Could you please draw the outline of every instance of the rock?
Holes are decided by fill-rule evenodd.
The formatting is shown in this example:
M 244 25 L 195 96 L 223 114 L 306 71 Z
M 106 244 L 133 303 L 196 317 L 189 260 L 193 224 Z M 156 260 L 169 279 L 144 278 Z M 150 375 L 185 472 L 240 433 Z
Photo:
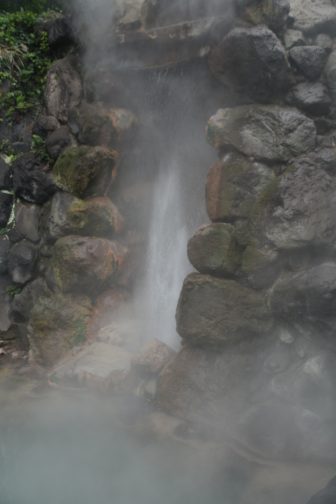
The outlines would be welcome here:
M 37 159 L 33 153 L 27 153 L 29 154 L 24 154 L 14 161 L 13 166 L 13 183 L 15 194 L 18 197 L 30 203 L 43 204 L 54 194 L 56 188 L 50 176 L 46 171 L 46 167 Z
M 95 147 L 82 146 L 78 147 L 68 147 L 58 159 L 53 168 L 53 177 L 56 184 L 59 188 L 80 197 L 105 194 L 116 175 L 116 164 L 117 156 L 116 152 L 103 147 Z
M 38 205 L 34 205 L 21 202 L 18 202 L 15 206 L 15 225 L 13 229 L 9 234 L 11 241 L 18 241 L 22 239 L 27 239 L 27 240 L 35 243 L 39 241 L 40 237 L 39 227 L 40 221 L 41 209 Z
M 277 33 L 281 33 L 286 26 L 290 7 L 288 0 L 275 0 L 271 2 L 267 0 L 261 0 L 261 1 L 249 3 L 245 8 L 242 13 L 243 18 L 247 21 L 255 25 L 266 25 L 272 30 Z
M 37 118 L 33 126 L 33 134 L 36 134 L 40 136 L 44 136 L 54 131 L 60 127 L 60 125 L 58 121 L 54 116 L 41 114 Z
M 10 250 L 8 265 L 8 270 L 11 277 L 14 282 L 18 284 L 24 284 L 33 278 L 35 271 L 36 264 L 37 258 L 37 250 L 35 245 L 26 240 L 22 240 L 14 245 Z
M 326 50 L 318 46 L 301 46 L 297 47 L 293 47 L 289 52 L 289 57 L 291 61 L 298 71 L 304 75 L 307 79 L 312 81 L 317 80 L 320 76 L 324 68 L 327 61 L 328 54 Z
M 60 123 L 67 123 L 69 111 L 80 104 L 82 93 L 82 86 L 81 79 L 75 67 L 75 62 L 70 56 L 54 62 L 48 72 L 44 97 L 48 115 L 55 117 Z
M 50 133 L 47 138 L 46 143 L 46 148 L 49 155 L 52 159 L 57 159 L 64 150 L 73 143 L 69 130 L 66 126 L 61 126 L 61 127 Z
M 13 202 L 14 204 L 13 196 L 0 192 L 0 229 L 2 228 L 6 228 L 8 222 L 10 218 L 12 212 Z
M 210 219 L 215 222 L 219 221 L 230 222 L 240 219 L 250 218 L 260 205 L 265 206 L 272 197 L 277 188 L 277 180 L 273 172 L 266 166 L 260 163 L 251 161 L 242 156 L 235 154 L 230 154 L 225 157 L 223 161 L 215 163 L 209 172 L 207 181 L 206 194 L 207 209 Z
M 305 325 L 311 325 L 317 329 L 321 334 L 330 332 L 332 335 L 335 322 L 335 313 L 336 299 L 335 295 L 336 275 L 336 264 L 332 262 L 326 262 L 295 274 L 289 274 L 278 281 L 272 289 L 270 303 L 275 316 L 283 318 L 289 322 L 297 322 Z
M 97 145 L 111 148 L 127 143 L 132 140 L 137 126 L 137 119 L 133 113 L 125 109 L 110 109 L 105 106 L 94 104 L 82 103 L 81 106 L 71 111 L 69 123 L 72 131 L 77 137 L 81 144 L 96 146 Z
M 141 376 L 145 378 L 152 375 L 158 375 L 163 369 L 172 359 L 177 353 L 164 343 L 156 339 L 146 344 L 142 351 L 132 359 L 132 366 L 135 371 Z
M 231 109 L 221 109 L 209 119 L 207 134 L 209 143 L 218 150 L 229 146 L 233 147 L 242 153 L 260 160 L 275 162 L 287 161 L 294 157 L 314 149 L 316 142 L 316 129 L 313 121 L 294 108 L 274 106 L 263 106 L 254 105 L 250 106 L 242 106 Z
M 73 291 L 81 291 L 86 290 L 91 293 L 105 286 L 109 281 L 116 278 L 122 267 L 126 256 L 127 250 L 119 243 L 100 238 L 72 236 L 68 236 L 58 239 L 53 248 L 53 254 L 50 265 L 49 278 L 53 285 L 64 292 Z
M 11 178 L 11 170 L 9 166 L 0 156 L 0 190 L 3 189 L 7 190 L 12 188 Z
M 229 224 L 216 223 L 204 226 L 198 230 L 188 243 L 188 256 L 191 263 L 200 273 L 212 274 L 216 276 L 232 276 L 239 266 L 241 258 L 241 252 L 234 235 L 234 227 Z
M 330 54 L 330 55 L 327 62 L 325 70 L 326 80 L 334 102 L 335 102 L 336 98 L 336 50 Z
M 312 115 L 327 115 L 329 112 L 331 104 L 331 99 L 327 87 L 323 83 L 319 82 L 311 83 L 305 82 L 297 85 L 292 89 L 287 99 L 288 103 L 297 107 Z
M 284 43 L 287 50 L 290 50 L 292 47 L 305 45 L 305 40 L 304 36 L 301 31 L 297 30 L 289 29 L 285 32 L 284 37 Z
M 59 12 L 50 10 L 40 16 L 37 21 L 35 28 L 37 32 L 46 32 L 48 36 L 48 40 L 49 44 L 52 48 L 69 44 L 73 39 L 70 21 L 65 15 Z
M 209 63 L 212 73 L 224 83 L 255 100 L 262 102 L 273 100 L 275 95 L 285 90 L 288 86 L 288 65 L 285 50 L 280 41 L 272 31 L 263 26 L 248 28 L 235 28 L 226 36 L 218 46 L 213 49 L 209 57 Z
M 57 192 L 54 196 L 51 202 L 51 207 L 47 219 L 47 227 L 49 238 L 56 239 L 66 235 L 77 235 L 110 236 L 120 233 L 123 229 L 124 225 L 124 221 L 118 210 L 108 197 L 97 197 L 86 200 L 82 200 L 66 193 Z
M 8 268 L 8 261 L 9 255 L 10 243 L 7 237 L 0 236 L 0 275 L 2 275 L 6 273 Z
M 9 292 L 11 285 L 10 279 L 7 277 L 1 276 L 0 281 L 0 337 L 3 338 L 3 333 L 6 333 L 11 327 L 12 323 L 10 319 L 10 310 L 11 298 Z M 1 246 L 1 241 L 0 244 Z
M 326 155 L 325 163 L 329 163 L 328 152 L 323 150 L 318 153 L 312 154 L 312 158 L 308 157 L 299 158 L 287 172 L 282 177 L 279 186 L 279 193 L 282 204 L 275 207 L 264 229 L 264 233 L 268 239 L 277 249 L 288 250 L 306 247 L 326 247 L 333 250 L 333 244 L 336 238 L 336 228 L 333 216 L 336 211 L 335 180 L 314 162 L 314 155 L 316 161 Z
M 31 312 L 28 328 L 28 335 L 31 353 L 35 361 L 45 366 L 49 366 L 55 363 L 64 356 L 70 350 L 75 346 L 85 342 L 87 334 L 87 325 L 91 312 L 91 305 L 90 301 L 87 297 L 81 296 L 75 297 L 58 293 L 52 295 L 40 297 L 34 305 Z
M 101 390 L 112 390 L 116 391 L 121 388 L 129 371 L 131 362 L 131 355 L 127 351 L 115 346 L 100 342 L 94 342 L 94 343 L 67 357 L 55 366 L 49 375 L 51 382 L 57 384 L 84 387 Z
M 332 50 L 333 44 L 333 40 L 329 35 L 322 33 L 321 33 L 316 37 L 315 42 L 315 44 L 320 47 L 329 52 L 330 51 Z
M 308 504 L 330 504 L 335 500 L 336 494 L 336 477 L 334 477 L 326 486 L 326 487 L 321 490 L 311 498 L 308 502 Z
M 11 305 L 11 314 L 10 312 L 11 320 L 18 324 L 22 324 L 28 322 L 32 308 L 38 301 L 40 297 L 50 297 L 51 293 L 44 279 L 40 278 L 37 278 L 23 287 L 23 289 L 15 295 Z
M 259 245 L 255 243 L 250 243 L 245 249 L 242 254 L 241 261 L 240 271 L 247 279 L 250 286 L 255 289 L 263 289 L 271 287 L 274 282 L 281 272 L 281 266 L 282 266 L 278 252 L 269 246 L 263 245 Z
M 292 20 L 294 28 L 302 31 L 308 35 L 312 35 L 320 33 L 328 33 L 333 34 L 336 27 L 336 9 L 330 0 L 290 0 L 290 17 Z
M 115 329 L 110 326 L 115 320 L 120 310 L 128 299 L 129 295 L 126 290 L 115 287 L 104 292 L 97 297 L 94 309 L 93 317 L 90 321 L 90 332 L 94 338 L 98 338 L 102 341 L 109 341 L 110 337 L 110 333 L 115 333 Z
M 201 345 L 209 347 L 214 347 L 236 342 L 244 338 L 249 338 L 267 333 L 271 328 L 271 322 L 264 295 L 242 286 L 234 281 L 214 278 L 210 276 L 195 273 L 188 276 L 184 282 L 177 309 L 177 331 L 184 340 L 194 345 Z

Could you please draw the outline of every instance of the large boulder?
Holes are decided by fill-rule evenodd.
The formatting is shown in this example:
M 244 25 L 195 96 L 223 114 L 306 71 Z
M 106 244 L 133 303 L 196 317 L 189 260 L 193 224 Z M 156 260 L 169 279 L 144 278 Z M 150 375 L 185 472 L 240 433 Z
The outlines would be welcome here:
M 44 97 L 48 115 L 55 117 L 60 123 L 66 123 L 68 119 L 69 111 L 80 104 L 82 93 L 82 85 L 80 76 L 76 69 L 76 62 L 70 57 L 66 57 L 66 58 L 56 61 L 51 67 L 48 72 Z
M 71 130 L 77 137 L 81 144 L 90 145 L 102 145 L 108 147 L 115 147 L 122 143 L 130 141 L 135 131 L 137 124 L 137 119 L 133 113 L 125 109 L 110 109 L 101 105 L 94 104 L 82 103 L 81 106 L 71 111 L 69 123 Z
M 260 206 L 265 206 L 277 189 L 277 179 L 271 169 L 260 163 L 252 161 L 242 156 L 235 154 L 229 154 L 220 161 L 214 164 L 207 177 L 206 195 L 207 209 L 210 219 L 215 222 L 219 221 L 230 222 L 240 219 L 250 218 L 253 214 L 257 212 Z
M 269 311 L 266 304 L 265 296 L 234 281 L 230 280 L 214 278 L 210 276 L 195 273 L 188 276 L 184 282 L 177 309 L 177 330 L 181 337 L 190 344 L 217 347 L 230 343 L 239 342 L 241 339 L 263 335 L 271 329 L 271 323 Z
M 328 53 L 325 49 L 318 46 L 299 46 L 297 47 L 293 47 L 289 52 L 289 57 L 292 63 L 297 70 L 305 76 L 308 80 L 315 81 L 320 77 L 323 70 L 327 61 Z
M 79 147 L 70 147 L 64 151 L 55 164 L 53 168 L 53 178 L 57 186 L 61 189 L 80 197 L 105 194 L 116 175 L 116 168 L 117 152 L 103 147 L 97 147 L 81 146 Z
M 191 263 L 200 273 L 213 274 L 216 276 L 232 276 L 239 266 L 241 257 L 241 252 L 234 235 L 234 228 L 232 225 L 223 223 L 214 223 L 216 224 L 207 225 L 198 230 L 188 243 L 188 256 Z
M 30 344 L 30 350 L 34 360 L 43 365 L 49 366 L 55 363 L 67 353 L 72 348 L 85 342 L 87 334 L 87 326 L 91 312 L 91 303 L 88 297 L 82 296 L 75 297 L 58 293 L 47 296 L 40 297 L 34 305 L 31 312 L 28 328 L 28 337 Z
M 50 212 L 48 213 L 46 226 L 50 238 L 55 239 L 67 235 L 80 234 L 78 235 L 110 236 L 123 230 L 124 222 L 117 208 L 108 197 L 97 197 L 86 200 L 82 200 L 67 193 L 58 192 L 54 196 L 51 202 Z
M 277 94 L 286 89 L 288 85 L 288 65 L 285 50 L 280 41 L 273 32 L 264 26 L 259 26 L 250 28 L 234 28 L 211 53 L 209 59 L 210 68 L 214 75 L 225 83 L 230 85 L 235 89 L 257 101 L 268 102 Z
M 279 193 L 281 204 L 275 207 L 263 231 L 268 239 L 277 249 L 288 250 L 306 247 L 326 247 L 333 250 L 336 237 L 336 225 L 334 217 L 336 210 L 336 181 L 331 174 L 322 169 L 323 165 L 335 167 L 335 154 L 327 149 L 323 149 L 313 155 L 297 159 L 281 178 L 279 184 Z
M 290 0 L 290 17 L 295 28 L 302 31 L 308 35 L 312 35 L 320 33 L 328 33 L 333 34 L 336 27 L 336 8 L 330 0 Z
M 289 273 L 277 281 L 272 290 L 270 301 L 273 312 L 276 316 L 282 318 L 288 322 L 297 323 L 308 326 L 313 325 L 318 331 L 333 334 L 335 324 L 336 290 L 336 264 L 333 262 L 326 262 L 294 274 Z
M 48 278 L 53 285 L 64 292 L 73 291 L 77 291 L 82 292 L 86 290 L 93 294 L 97 289 L 101 289 L 109 281 L 116 278 L 121 269 L 126 257 L 127 249 L 118 243 L 100 238 L 72 236 L 67 236 L 57 240 L 53 248 L 53 255 L 51 259 Z
M 314 149 L 316 142 L 316 129 L 313 121 L 294 108 L 275 106 L 266 106 L 252 105 L 233 108 L 220 109 L 215 115 L 210 118 L 207 131 L 208 140 L 212 146 L 218 149 L 232 147 L 244 154 L 258 159 L 273 162 L 287 161 L 294 157 Z
M 55 185 L 47 170 L 48 167 L 43 163 L 32 153 L 28 153 L 21 156 L 15 160 L 12 166 L 13 170 L 13 183 L 15 194 L 18 197 L 30 203 L 43 204 L 53 195 L 56 189 Z

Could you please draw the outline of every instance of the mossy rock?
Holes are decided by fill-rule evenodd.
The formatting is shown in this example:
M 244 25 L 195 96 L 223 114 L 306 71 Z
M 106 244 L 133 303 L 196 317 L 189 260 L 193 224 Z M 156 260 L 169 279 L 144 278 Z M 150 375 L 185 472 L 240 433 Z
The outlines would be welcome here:
M 232 276 L 239 266 L 241 258 L 241 248 L 239 247 L 234 235 L 235 230 L 233 226 L 229 224 L 220 223 L 217 223 L 204 226 L 198 230 L 188 243 L 188 256 L 191 263 L 200 273 L 207 273 L 222 276 Z
M 119 211 L 109 198 L 104 196 L 83 200 L 69 194 L 59 192 L 53 197 L 47 221 L 48 234 L 51 238 L 56 239 L 66 235 L 75 235 L 109 236 L 122 232 L 124 225 L 124 221 Z
M 92 312 L 92 307 L 90 299 L 84 296 L 80 296 L 64 295 L 60 293 L 56 293 L 49 296 L 39 298 L 32 310 L 28 328 L 28 336 L 31 348 L 32 355 L 37 362 L 43 365 L 49 366 L 53 364 L 63 357 L 71 348 L 82 343 L 86 340 L 88 323 Z
M 102 147 L 78 146 L 80 147 L 70 147 L 66 149 L 58 159 L 53 168 L 53 176 L 55 183 L 60 189 L 80 197 L 98 195 L 104 194 L 116 175 L 116 165 L 118 156 L 115 151 Z

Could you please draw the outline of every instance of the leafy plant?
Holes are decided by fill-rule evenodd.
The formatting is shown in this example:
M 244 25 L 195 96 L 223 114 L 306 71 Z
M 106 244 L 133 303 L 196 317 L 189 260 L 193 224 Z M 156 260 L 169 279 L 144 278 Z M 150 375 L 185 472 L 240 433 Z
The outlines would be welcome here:
M 6 292 L 9 296 L 13 298 L 23 290 L 22 286 L 16 285 L 11 285 L 6 288 Z

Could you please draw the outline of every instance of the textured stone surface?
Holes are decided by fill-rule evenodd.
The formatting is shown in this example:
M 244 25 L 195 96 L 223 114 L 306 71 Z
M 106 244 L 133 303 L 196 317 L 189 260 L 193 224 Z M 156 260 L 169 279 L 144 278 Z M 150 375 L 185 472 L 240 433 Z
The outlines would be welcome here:
M 84 343 L 87 335 L 87 325 L 91 312 L 91 304 L 89 298 L 82 296 L 74 297 L 69 295 L 59 294 L 55 294 L 48 296 L 40 297 L 34 305 L 31 312 L 28 330 L 28 336 L 30 344 L 31 353 L 34 359 L 41 364 L 48 366 L 53 364 L 63 357 L 72 347 Z
M 21 239 L 26 239 L 32 242 L 38 242 L 40 238 L 39 226 L 40 222 L 41 206 L 35 205 L 19 202 L 15 206 L 15 225 L 13 229 L 10 234 L 10 239 L 13 241 L 17 241 Z
M 66 126 L 62 126 L 49 134 L 46 141 L 46 148 L 48 153 L 51 158 L 56 159 L 66 148 L 72 144 L 72 139 L 69 130 Z
M 43 204 L 53 195 L 56 189 L 55 185 L 51 177 L 46 171 L 46 167 L 37 159 L 33 153 L 29 153 L 21 156 L 15 160 L 12 166 L 13 168 L 13 185 L 16 196 L 30 203 Z
M 11 318 L 14 322 L 18 324 L 27 323 L 30 317 L 30 313 L 33 307 L 38 301 L 40 297 L 47 297 L 51 295 L 51 292 L 48 287 L 44 279 L 40 278 L 37 278 L 23 287 L 22 291 L 17 293 L 12 301 L 11 308 Z
M 305 40 L 304 36 L 301 31 L 297 30 L 289 29 L 285 32 L 284 37 L 284 43 L 287 50 L 291 49 L 293 47 L 298 46 L 305 45 Z
M 285 51 L 280 41 L 272 31 L 263 26 L 250 28 L 234 28 L 212 52 L 209 59 L 210 68 L 214 75 L 237 90 L 258 101 L 267 102 L 276 94 L 286 89 L 288 82 L 288 65 Z
M 205 273 L 212 274 L 216 276 L 232 276 L 237 269 L 241 258 L 241 252 L 234 235 L 234 227 L 229 224 L 217 223 L 201 227 L 190 240 L 188 244 L 188 256 L 191 263 L 200 273 Z
M 0 237 L 0 275 L 1 275 L 7 272 L 9 255 L 10 243 L 7 237 Z
M 290 16 L 293 21 L 294 27 L 310 35 L 320 33 L 334 33 L 336 26 L 336 9 L 330 0 L 290 0 Z
M 286 25 L 290 7 L 289 0 L 272 0 L 271 2 L 268 0 L 260 0 L 262 1 L 248 3 L 242 11 L 242 17 L 252 24 L 258 25 L 262 24 L 270 27 L 275 33 L 282 32 Z
M 90 293 L 102 288 L 110 280 L 118 274 L 125 260 L 127 250 L 119 243 L 100 238 L 72 236 L 67 236 L 58 240 L 53 247 L 53 255 L 51 261 L 49 274 L 51 282 L 58 288 L 65 292 L 70 291 L 76 291 L 83 292 L 83 289 Z
M 82 93 L 82 86 L 80 77 L 75 67 L 75 61 L 69 57 L 56 61 L 49 70 L 47 77 L 47 81 L 44 95 L 47 112 L 49 115 L 54 117 L 62 123 L 66 123 L 68 119 L 69 111 L 80 104 Z
M 140 353 L 135 356 L 132 360 L 132 366 L 136 371 L 140 375 L 146 377 L 159 374 L 162 370 L 172 359 L 177 353 L 164 343 L 158 340 L 154 340 L 147 343 L 141 351 Z
M 313 121 L 294 108 L 274 106 L 242 106 L 230 109 L 221 109 L 209 120 L 207 132 L 208 140 L 212 146 L 218 149 L 231 146 L 246 155 L 258 159 L 270 161 L 287 161 L 292 158 L 313 149 L 316 142 L 316 129 Z
M 206 198 L 208 215 L 212 221 L 222 221 L 231 222 L 237 219 L 243 219 L 250 218 L 257 210 L 259 206 L 265 206 L 277 188 L 277 183 L 276 178 L 271 169 L 261 163 L 253 162 L 242 156 L 234 154 L 230 154 L 225 157 L 223 161 L 215 163 L 208 174 L 206 190 Z
M 24 284 L 33 278 L 36 266 L 37 256 L 37 250 L 35 245 L 26 240 L 22 240 L 16 244 L 10 249 L 8 265 L 8 270 L 13 282 L 20 284 Z
M 318 46 L 300 46 L 292 48 L 289 52 L 289 57 L 294 67 L 298 69 L 307 79 L 312 81 L 317 80 L 320 76 L 322 72 L 327 61 L 328 54 L 326 50 Z
M 259 336 L 268 332 L 271 328 L 271 321 L 264 296 L 253 290 L 242 286 L 231 280 L 218 279 L 207 275 L 191 274 L 186 279 L 183 286 L 177 309 L 177 331 L 183 339 L 192 345 L 218 346 L 228 343 L 236 342 L 244 338 Z
M 123 230 L 124 225 L 124 221 L 117 208 L 108 197 L 97 197 L 86 200 L 82 200 L 66 193 L 56 193 L 52 200 L 50 211 L 47 218 L 47 225 L 48 234 L 51 238 L 56 239 L 62 236 L 73 234 L 99 236 L 110 236 Z
M 305 82 L 297 85 L 292 89 L 288 97 L 288 103 L 297 107 L 308 113 L 315 115 L 319 115 L 328 114 L 331 104 L 331 99 L 327 88 L 322 82 L 310 83 Z
M 56 184 L 59 188 L 80 197 L 90 195 L 101 195 L 105 193 L 116 174 L 116 162 L 117 156 L 116 152 L 103 147 L 95 147 L 82 146 L 78 147 L 70 147 L 64 151 L 57 161 L 53 168 L 53 177 Z
M 334 101 L 335 103 L 336 97 L 336 51 L 333 51 L 330 55 L 327 62 L 325 70 L 325 73 L 328 85 L 329 88 Z

